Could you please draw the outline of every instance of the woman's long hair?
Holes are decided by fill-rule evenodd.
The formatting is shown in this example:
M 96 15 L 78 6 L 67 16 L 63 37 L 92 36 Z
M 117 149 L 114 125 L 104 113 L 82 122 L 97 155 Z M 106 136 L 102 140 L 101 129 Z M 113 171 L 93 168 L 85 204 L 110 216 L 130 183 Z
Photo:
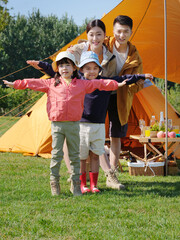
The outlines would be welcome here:
M 68 64 L 66 63 L 70 64 L 69 63 L 74 67 L 75 65 L 73 61 L 67 58 L 64 58 L 59 61 L 57 61 L 57 66 L 59 66 L 61 64 Z M 55 82 L 54 86 L 56 87 L 60 82 L 61 84 L 60 78 L 61 74 L 60 76 L 59 72 L 57 72 L 54 77 L 55 78 Z M 79 77 L 77 69 L 74 71 L 73 70 L 73 75 L 71 76 L 72 80 L 74 78 L 79 78 Z
M 86 31 L 87 34 L 93 27 L 97 27 L 101 28 L 104 33 L 106 33 L 106 28 L 104 23 L 99 19 L 96 19 L 91 21 L 87 24 Z

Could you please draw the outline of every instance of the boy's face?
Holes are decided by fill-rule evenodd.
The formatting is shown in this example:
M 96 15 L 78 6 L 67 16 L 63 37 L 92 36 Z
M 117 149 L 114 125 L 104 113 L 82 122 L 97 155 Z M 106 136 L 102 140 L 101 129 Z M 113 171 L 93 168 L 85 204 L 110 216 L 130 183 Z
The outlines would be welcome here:
M 131 28 L 127 25 L 122 25 L 118 23 L 115 23 L 114 28 L 113 26 L 113 30 L 114 36 L 117 42 L 121 45 L 123 44 L 126 45 L 132 33 L 132 32 Z
M 89 80 L 92 80 L 97 78 L 99 74 L 100 69 L 98 65 L 94 62 L 90 62 L 90 63 L 85 64 L 80 70 L 84 75 L 85 78 Z

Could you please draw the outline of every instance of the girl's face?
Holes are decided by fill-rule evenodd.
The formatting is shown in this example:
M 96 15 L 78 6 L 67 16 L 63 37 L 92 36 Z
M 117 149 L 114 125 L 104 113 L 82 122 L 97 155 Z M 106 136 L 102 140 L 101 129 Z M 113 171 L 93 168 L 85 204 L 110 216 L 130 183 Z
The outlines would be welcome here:
M 59 63 L 58 67 L 59 73 L 60 74 L 62 78 L 67 79 L 71 79 L 72 74 L 73 76 L 73 70 L 74 72 L 76 68 L 75 67 L 70 61 L 67 61 L 67 63 Z
M 97 27 L 93 27 L 87 34 L 88 41 L 90 44 L 90 46 L 91 50 L 98 49 L 96 48 L 101 48 L 104 41 L 105 35 L 104 31 L 101 28 L 96 26 Z
M 82 73 L 83 73 L 85 78 L 89 80 L 91 80 L 96 79 L 99 74 L 100 69 L 98 65 L 94 62 L 91 62 L 86 64 L 80 69 Z

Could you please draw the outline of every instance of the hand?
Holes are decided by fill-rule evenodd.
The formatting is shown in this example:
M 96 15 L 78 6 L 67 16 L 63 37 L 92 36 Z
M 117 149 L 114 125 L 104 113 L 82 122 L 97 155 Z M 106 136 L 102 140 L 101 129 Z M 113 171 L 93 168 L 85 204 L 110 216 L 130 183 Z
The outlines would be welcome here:
M 73 54 L 74 54 L 74 51 L 72 49 L 73 45 L 69 46 L 71 47 L 68 47 L 67 51 L 68 51 Z
M 154 78 L 152 74 L 147 73 L 146 75 L 145 73 L 145 78 L 150 79 L 148 80 L 153 80 L 153 78 Z
M 13 88 L 14 84 L 13 82 L 10 82 L 6 80 L 3 80 L 4 84 L 8 87 L 9 87 Z
M 30 65 L 36 69 L 41 70 L 43 70 L 37 65 L 39 65 L 39 61 L 31 60 L 27 60 L 26 63 Z
M 118 82 L 118 87 L 122 87 L 122 86 L 126 85 L 126 81 L 129 79 L 125 79 L 123 82 L 119 83 Z

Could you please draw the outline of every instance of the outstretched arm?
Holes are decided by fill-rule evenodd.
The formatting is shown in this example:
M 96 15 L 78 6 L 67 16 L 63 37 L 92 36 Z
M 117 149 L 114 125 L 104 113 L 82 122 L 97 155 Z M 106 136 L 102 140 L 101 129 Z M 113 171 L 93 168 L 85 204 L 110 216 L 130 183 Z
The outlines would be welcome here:
M 9 87 L 13 88 L 14 86 L 14 82 L 10 82 L 6 80 L 3 80 L 4 84 L 8 87 Z
M 47 62 L 37 61 L 33 60 L 29 60 L 25 62 L 27 62 L 27 64 L 29 64 L 33 67 L 45 73 L 46 74 L 47 74 L 52 77 L 54 77 L 55 73 L 52 68 L 52 65 Z
M 127 79 L 123 80 L 125 81 L 119 82 L 118 83 L 118 88 L 123 86 L 127 84 L 125 83 L 129 80 Z
M 49 88 L 51 84 L 54 79 L 50 80 L 52 79 L 38 79 L 33 78 L 29 79 L 17 80 L 13 82 L 6 81 L 8 80 L 3 80 L 4 84 L 9 87 L 12 87 L 16 89 L 20 89 L 23 90 L 29 88 L 27 89 L 31 89 L 37 91 L 45 92 L 47 93 Z
M 137 82 L 138 81 L 143 79 L 144 81 L 147 78 L 151 80 L 153 80 L 153 78 L 152 74 L 148 74 L 150 73 L 146 74 L 142 74 L 126 75 L 118 76 L 111 78 L 113 79 L 120 83 L 121 83 L 125 82 L 123 81 L 126 80 L 126 85 L 129 85 Z
M 147 73 L 146 75 L 145 73 L 145 79 L 148 79 L 152 81 L 154 78 L 152 74 Z
M 26 63 L 30 65 L 36 69 L 39 70 L 44 70 L 40 67 L 39 66 L 39 61 L 31 60 L 27 60 Z

